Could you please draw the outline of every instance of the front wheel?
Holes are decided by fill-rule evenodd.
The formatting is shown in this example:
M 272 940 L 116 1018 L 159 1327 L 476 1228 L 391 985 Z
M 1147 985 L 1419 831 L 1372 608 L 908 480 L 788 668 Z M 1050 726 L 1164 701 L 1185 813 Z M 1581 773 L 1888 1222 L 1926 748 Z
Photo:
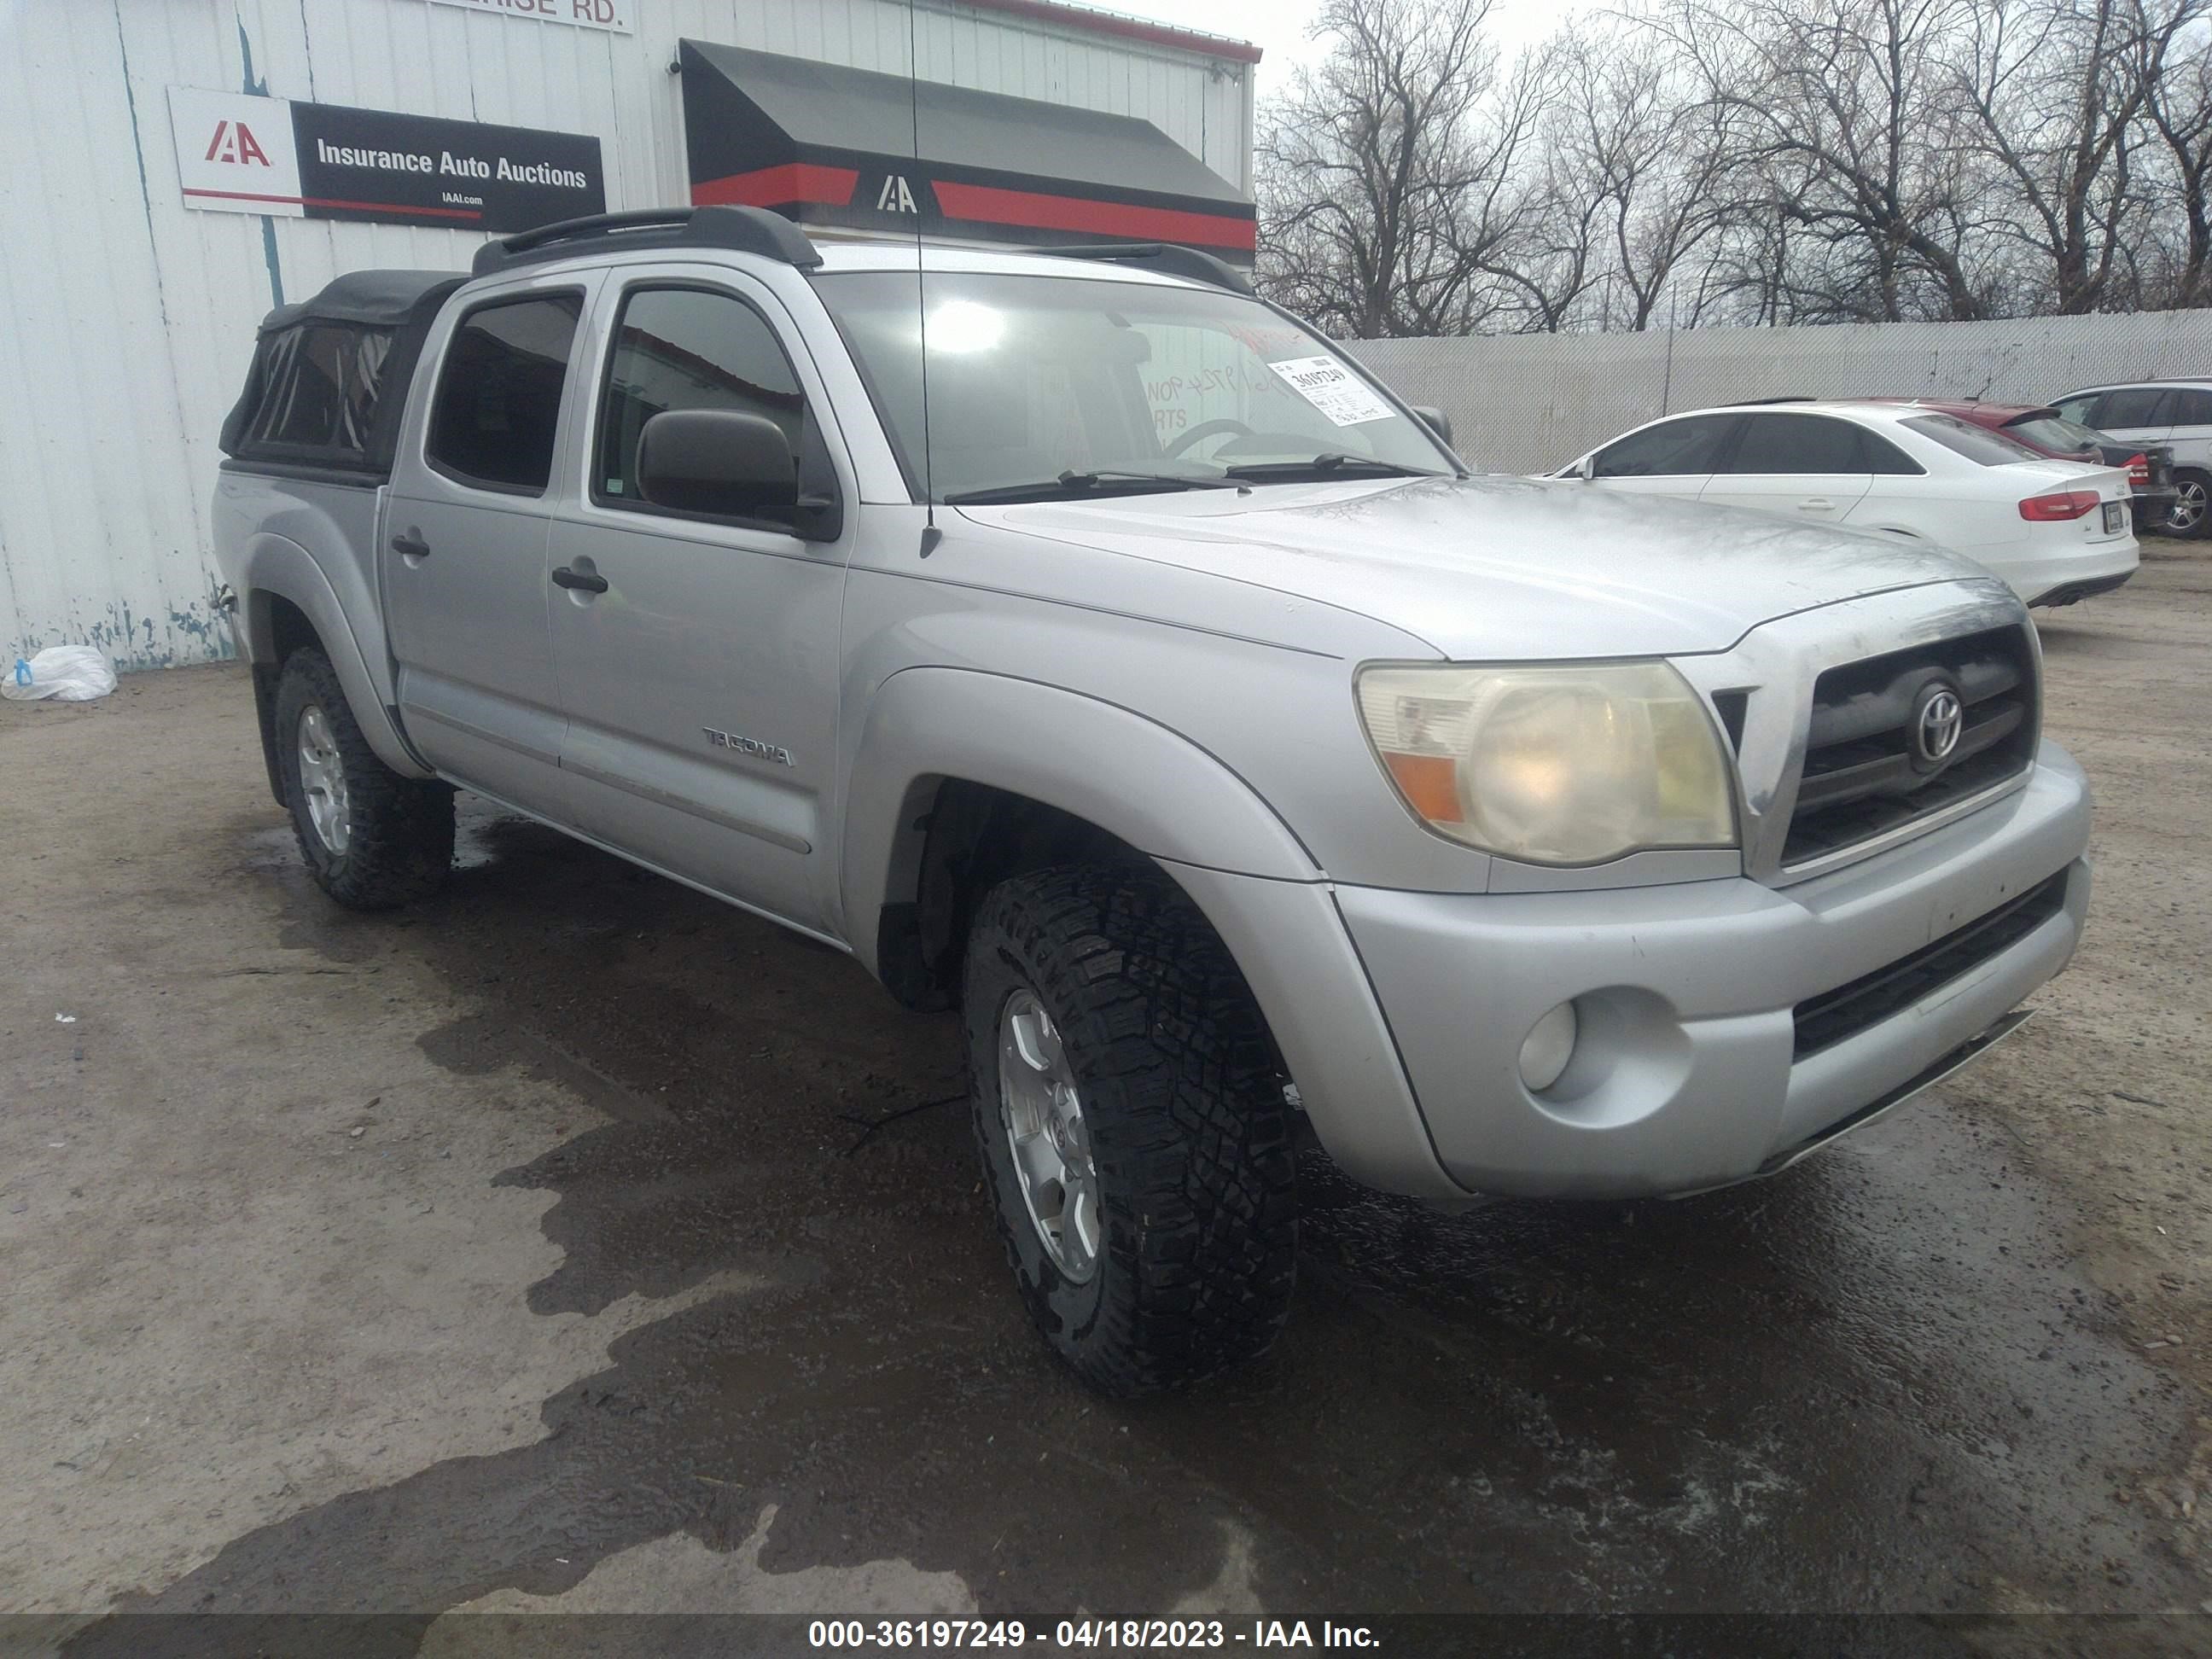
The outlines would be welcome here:
M 1291 1127 L 1271 1041 L 1240 973 L 1200 913 L 1165 876 L 1143 866 L 1077 866 L 1012 877 L 986 895 L 969 936 L 963 999 L 974 1124 L 1002 1237 L 1028 1311 L 1057 1352 L 1085 1382 L 1110 1395 L 1136 1396 L 1198 1380 L 1266 1351 L 1286 1319 L 1295 1277 L 1297 1203 Z
M 2160 533 L 2183 539 L 2197 539 L 2206 537 L 2212 526 L 2208 524 L 2208 498 L 2212 496 L 2212 475 L 2193 471 L 2177 471 L 2173 476 L 2178 495 Z
M 391 908 L 430 895 L 442 883 L 452 862 L 455 829 L 453 790 L 442 782 L 407 778 L 393 771 L 374 753 L 353 715 L 333 668 L 320 650 L 302 647 L 287 658 L 278 684 L 275 723 L 282 781 L 301 851 L 317 884 L 338 903 L 362 911 Z

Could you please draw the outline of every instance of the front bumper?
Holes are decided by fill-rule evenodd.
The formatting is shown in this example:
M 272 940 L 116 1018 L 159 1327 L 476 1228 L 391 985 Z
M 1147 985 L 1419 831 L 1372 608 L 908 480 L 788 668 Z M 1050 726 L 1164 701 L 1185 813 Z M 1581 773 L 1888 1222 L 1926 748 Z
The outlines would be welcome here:
M 2077 944 L 2089 894 L 2087 781 L 2063 750 L 2046 743 L 2025 787 L 1982 811 L 1865 862 L 1780 890 L 1741 878 L 1624 890 L 1504 895 L 1433 894 L 1339 886 L 1333 896 L 1350 951 L 1312 921 L 1318 889 L 1178 869 L 1243 963 L 1255 963 L 1250 976 L 1322 1142 L 1350 1174 L 1371 1184 L 1435 1198 L 1481 1193 L 1547 1197 L 1632 1197 L 1693 1192 L 1763 1174 L 1920 1085 L 2067 964 Z M 1795 1008 L 1924 950 L 2057 876 L 2063 898 L 2022 933 L 1851 1034 L 1801 1054 Z M 1561 1082 L 1539 1097 L 1522 1086 L 1517 1060 L 1523 1037 L 1551 1008 L 1578 999 L 1583 1042 Z
M 1740 1180 L 1874 1102 L 1984 1031 L 2068 963 L 2077 942 L 2088 896 L 2087 785 L 2070 757 L 2047 744 L 2027 786 L 2015 794 L 1886 855 L 1782 890 L 1741 879 L 1612 891 L 1520 896 L 1439 896 L 1340 889 L 1338 902 L 1392 1026 L 1440 1162 L 1456 1182 L 1473 1190 L 1548 1196 L 1628 1196 L 1690 1190 Z M 1883 1019 L 1798 1059 L 1794 1007 L 1920 950 L 2065 870 L 2063 905 L 2027 933 Z M 1522 1039 L 1547 1011 L 1581 998 L 1585 1047 L 1559 1086 L 1538 1097 L 1521 1085 L 1517 1060 Z

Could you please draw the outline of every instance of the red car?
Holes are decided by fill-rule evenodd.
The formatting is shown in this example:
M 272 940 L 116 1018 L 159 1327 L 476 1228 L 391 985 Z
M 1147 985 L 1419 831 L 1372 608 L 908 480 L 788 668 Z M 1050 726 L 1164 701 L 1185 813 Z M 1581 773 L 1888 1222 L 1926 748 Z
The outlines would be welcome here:
M 2129 475 L 2135 525 L 2138 532 L 2154 530 L 2166 523 L 2178 495 L 2171 476 L 2171 451 L 2126 443 L 2095 429 L 2068 420 L 2050 406 L 2026 406 L 1963 400 L 1888 398 L 1877 401 L 1914 404 L 2000 433 L 2040 456 L 2093 461 L 2125 468 Z

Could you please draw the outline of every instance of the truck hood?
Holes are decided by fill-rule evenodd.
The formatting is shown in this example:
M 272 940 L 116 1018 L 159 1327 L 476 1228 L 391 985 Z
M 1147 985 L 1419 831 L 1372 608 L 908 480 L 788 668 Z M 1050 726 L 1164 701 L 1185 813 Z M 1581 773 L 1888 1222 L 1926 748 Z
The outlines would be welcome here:
M 1797 524 L 1763 514 L 1591 488 L 1579 482 L 1483 477 L 1281 485 L 960 509 L 976 523 L 1219 577 L 1363 615 L 1409 634 L 1448 658 L 1677 654 L 1723 650 L 1761 622 L 1882 590 L 1988 575 L 1979 567 L 1923 544 Z

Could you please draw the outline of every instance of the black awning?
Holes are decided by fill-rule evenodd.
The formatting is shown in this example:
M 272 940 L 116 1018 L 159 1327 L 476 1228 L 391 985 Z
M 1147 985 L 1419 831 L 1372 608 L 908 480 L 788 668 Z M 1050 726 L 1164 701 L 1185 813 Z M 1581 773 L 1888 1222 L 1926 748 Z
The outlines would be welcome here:
M 805 222 L 1036 244 L 1125 240 L 1183 243 L 1249 265 L 1254 251 L 1255 210 L 1237 191 L 1149 122 L 1137 118 L 685 39 L 680 54 L 692 203 L 772 207 Z

